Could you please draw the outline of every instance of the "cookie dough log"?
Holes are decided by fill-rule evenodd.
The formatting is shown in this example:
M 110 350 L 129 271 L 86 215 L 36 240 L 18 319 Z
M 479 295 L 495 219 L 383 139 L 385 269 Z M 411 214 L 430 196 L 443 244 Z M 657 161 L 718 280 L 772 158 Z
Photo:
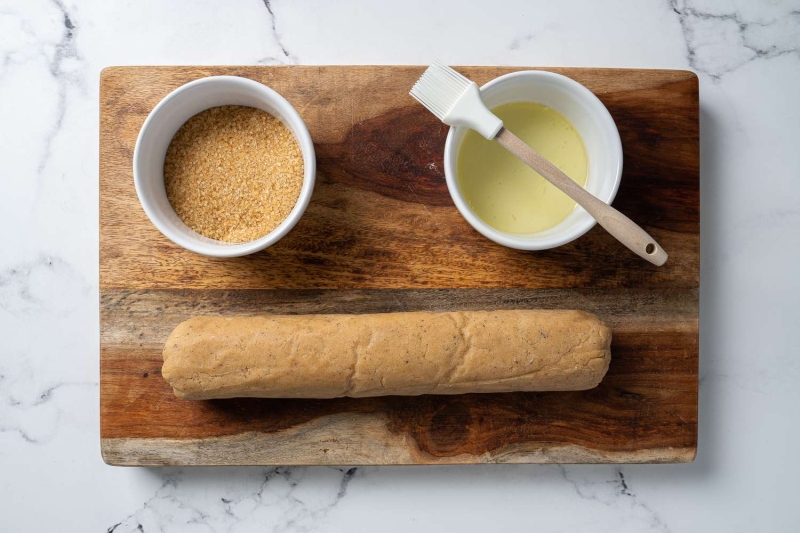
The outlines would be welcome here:
M 308 398 L 361 397 L 389 395 L 454 394 L 485 392 L 582 390 L 595 387 L 605 375 L 610 361 L 611 331 L 594 315 L 580 311 L 540 310 L 505 310 L 501 311 L 422 312 L 352 315 L 263 316 L 251 317 L 196 317 L 181 323 L 166 341 L 162 373 L 180 399 L 204 399 L 242 397 L 283 398 Z

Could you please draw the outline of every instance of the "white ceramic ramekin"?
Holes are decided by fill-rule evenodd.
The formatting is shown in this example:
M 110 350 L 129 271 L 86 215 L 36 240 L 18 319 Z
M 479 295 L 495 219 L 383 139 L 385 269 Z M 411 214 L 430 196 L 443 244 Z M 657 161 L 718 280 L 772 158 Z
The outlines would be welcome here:
M 620 184 L 623 158 L 621 140 L 613 118 L 599 99 L 584 86 L 566 76 L 544 71 L 522 71 L 505 75 L 491 81 L 481 88 L 482 98 L 490 109 L 508 103 L 524 101 L 544 104 L 560 112 L 578 131 L 586 148 L 589 168 L 586 190 L 610 205 L 613 200 Z M 533 234 L 512 234 L 495 229 L 479 218 L 468 205 L 460 190 L 457 177 L 458 152 L 467 130 L 462 127 L 450 129 L 445 145 L 444 166 L 448 189 L 457 208 L 467 221 L 481 234 L 499 244 L 509 247 L 524 250 L 541 250 L 553 248 L 567 243 L 581 236 L 594 226 L 596 222 L 580 205 L 563 221 L 555 227 Z
M 250 79 L 232 76 L 216 76 L 198 79 L 175 89 L 154 108 L 143 124 L 136 143 L 133 158 L 134 183 L 142 207 L 153 224 L 169 239 L 176 244 L 196 253 L 217 257 L 238 257 L 259 251 L 274 244 L 292 229 L 304 213 L 313 192 L 316 172 L 315 150 L 308 129 L 293 106 L 278 93 L 264 85 Z M 164 182 L 163 170 L 167 149 L 175 133 L 191 117 L 209 108 L 223 105 L 237 105 L 258 108 L 278 118 L 294 135 L 303 154 L 304 166 L 304 180 L 298 200 L 288 217 L 272 232 L 256 240 L 244 243 L 228 243 L 202 236 L 184 224 L 174 211 L 167 198 Z

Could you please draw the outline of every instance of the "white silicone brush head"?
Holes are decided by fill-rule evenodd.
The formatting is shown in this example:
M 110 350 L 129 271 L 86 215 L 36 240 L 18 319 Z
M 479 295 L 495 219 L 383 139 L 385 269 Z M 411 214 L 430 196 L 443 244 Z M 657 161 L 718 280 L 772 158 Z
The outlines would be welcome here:
M 409 94 L 446 124 L 452 126 L 463 126 L 473 129 L 488 139 L 493 139 L 502 127 L 503 123 L 499 118 L 492 114 L 482 101 L 479 88 L 476 84 L 446 65 L 436 61 L 426 70 L 412 88 Z

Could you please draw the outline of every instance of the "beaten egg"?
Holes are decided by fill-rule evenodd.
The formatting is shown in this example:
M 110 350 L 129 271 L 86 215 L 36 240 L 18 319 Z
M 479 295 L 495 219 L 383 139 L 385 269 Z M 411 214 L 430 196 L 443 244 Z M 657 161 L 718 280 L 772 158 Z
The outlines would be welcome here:
M 474 213 L 486 223 L 498 230 L 515 234 L 529 234 L 541 232 L 557 225 L 570 215 L 577 203 L 545 180 L 542 176 L 495 142 L 486 139 L 471 129 L 466 135 L 459 150 L 457 165 L 458 183 L 464 198 Z M 492 110 L 504 123 L 505 127 L 551 162 L 582 187 L 586 185 L 588 174 L 588 159 L 583 142 L 579 134 L 563 115 L 548 106 L 530 102 L 518 102 L 498 106 Z

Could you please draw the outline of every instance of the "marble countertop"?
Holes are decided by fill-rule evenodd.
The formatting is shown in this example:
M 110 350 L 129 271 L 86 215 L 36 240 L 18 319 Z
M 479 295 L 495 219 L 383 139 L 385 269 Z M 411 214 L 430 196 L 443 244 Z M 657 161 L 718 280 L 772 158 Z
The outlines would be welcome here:
M 797 410 L 800 405 L 800 359 L 794 334 L 800 330 L 800 245 L 800 0 L 656 0 L 547 2 L 539 0 L 498 0 L 473 4 L 456 0 L 392 2 L 301 0 L 173 0 L 0 0 L 0 223 L 3 239 L 0 267 L 0 525 L 2 531 L 429 531 L 487 531 L 533 529 L 540 531 L 799 531 L 800 516 L 794 496 L 800 473 L 793 449 L 800 438 Z M 100 458 L 98 396 L 98 82 L 102 67 L 127 64 L 426 64 L 437 57 L 452 64 L 633 67 L 692 69 L 701 77 L 702 272 L 699 452 L 695 463 L 682 465 L 327 468 L 126 469 L 106 466 Z

